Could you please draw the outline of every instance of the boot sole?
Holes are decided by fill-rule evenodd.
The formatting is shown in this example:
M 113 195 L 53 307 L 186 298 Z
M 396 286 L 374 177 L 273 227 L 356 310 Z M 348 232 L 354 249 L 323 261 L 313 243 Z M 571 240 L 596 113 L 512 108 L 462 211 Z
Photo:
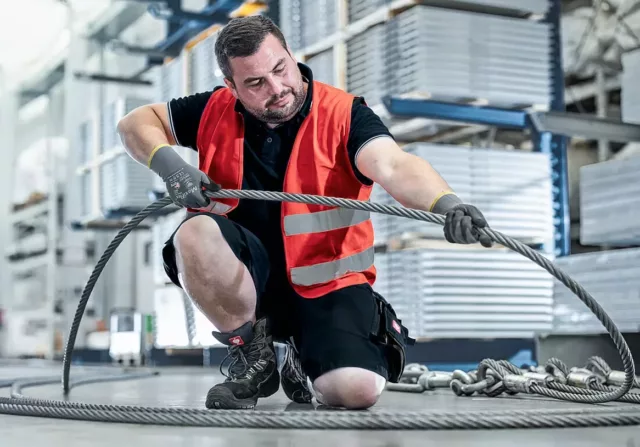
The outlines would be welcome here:
M 215 396 L 211 396 L 211 391 L 207 396 L 205 404 L 207 409 L 253 409 L 257 402 L 257 397 L 253 398 L 241 399 L 236 398 L 231 391 L 226 388 L 219 387 L 215 389 Z
M 258 392 L 256 396 L 243 399 L 239 399 L 228 389 L 224 387 L 215 387 L 211 389 L 207 395 L 205 406 L 209 409 L 253 409 L 257 403 L 258 398 L 264 398 L 269 397 L 278 391 L 280 383 L 280 378 L 277 369 L 274 369 L 273 373 L 264 381 L 259 384 L 258 388 Z M 215 395 L 212 396 L 212 393 L 215 389 Z

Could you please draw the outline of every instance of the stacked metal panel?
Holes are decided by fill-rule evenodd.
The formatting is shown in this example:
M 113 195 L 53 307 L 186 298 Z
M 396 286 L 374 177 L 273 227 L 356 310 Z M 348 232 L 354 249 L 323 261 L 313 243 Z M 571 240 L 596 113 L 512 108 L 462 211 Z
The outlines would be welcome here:
M 484 7 L 508 10 L 521 11 L 525 13 L 544 14 L 548 11 L 550 4 L 550 0 L 449 0 L 447 3 L 453 7 L 470 6 L 476 6 L 476 9 Z M 380 8 L 391 4 L 392 0 L 348 0 L 348 12 L 349 22 L 353 22 L 364 18 L 375 12 Z
M 580 213 L 581 217 L 580 232 L 581 244 L 588 245 L 630 246 L 640 244 L 640 217 L 636 214 L 640 204 L 640 181 L 638 174 L 640 167 L 640 157 L 631 157 L 621 160 L 615 160 L 583 166 L 580 170 Z
M 531 337 L 537 334 L 550 332 L 552 325 L 553 293 L 553 280 L 548 273 L 519 254 L 506 249 L 434 249 L 416 248 L 376 255 L 376 265 L 382 282 L 374 284 L 374 288 L 385 296 L 414 337 L 444 338 L 500 338 Z
M 637 332 L 640 328 L 640 248 L 596 252 L 566 256 L 556 259 L 555 263 L 566 273 L 583 286 L 597 301 L 623 332 Z M 554 309 L 553 332 L 568 334 L 605 333 L 606 330 L 589 309 L 563 284 L 555 279 L 554 288 Z
M 141 208 L 150 204 L 149 192 L 151 188 L 152 179 L 147 168 L 135 161 L 126 154 L 121 154 L 106 162 L 100 166 L 101 191 L 101 208 L 103 211 L 127 208 Z
M 104 107 L 101 119 L 101 152 L 107 151 L 122 147 L 121 141 L 117 132 L 117 125 L 120 119 L 135 109 L 151 102 L 149 100 L 135 97 L 122 97 L 108 104 Z
M 189 93 L 195 93 L 204 92 L 213 90 L 215 86 L 224 85 L 224 78 L 216 60 L 215 52 L 216 34 L 212 34 L 204 39 L 196 45 L 193 48 L 189 53 L 189 59 L 190 63 L 189 70 Z
M 325 38 L 331 35 L 337 31 L 338 19 L 336 6 L 337 2 L 334 0 L 320 0 L 308 1 L 301 2 L 301 21 L 303 42 L 305 46 L 312 45 Z
M 80 124 L 78 131 L 78 150 L 81 156 L 80 163 L 82 165 L 91 161 L 94 157 L 94 151 L 96 140 L 96 132 L 94 120 L 88 120 Z
M 165 243 L 178 227 L 186 215 L 186 211 L 182 209 L 173 213 L 157 218 L 152 227 L 152 260 L 154 279 L 155 284 L 165 284 L 170 281 L 164 270 L 162 255 L 162 250 Z
M 492 228 L 526 243 L 545 243 L 553 239 L 553 223 L 550 163 L 547 154 L 518 151 L 508 151 L 419 143 L 406 145 L 404 150 L 428 161 L 464 202 L 476 205 L 483 213 Z M 444 239 L 442 226 L 409 218 L 374 216 L 373 221 L 377 243 L 408 234 L 429 238 Z M 378 186 L 370 200 L 389 205 L 400 205 Z
M 350 23 L 364 18 L 373 13 L 379 8 L 389 4 L 392 1 L 388 0 L 348 0 L 348 19 Z
M 94 192 L 93 179 L 94 174 L 91 170 L 80 175 L 80 191 L 81 195 L 80 212 L 80 216 L 88 216 L 92 214 L 93 208 L 93 190 Z
M 462 0 L 467 4 L 471 4 L 481 6 L 511 10 L 513 10 L 542 15 L 546 13 L 550 6 L 550 0 Z
M 388 88 L 388 76 L 385 64 L 385 54 L 384 49 L 386 42 L 385 24 L 381 24 L 373 27 L 347 41 L 347 91 L 358 96 L 363 96 L 370 106 L 378 104 Z
M 188 347 L 190 344 L 190 336 L 188 327 L 187 308 L 189 304 L 188 299 L 180 288 L 173 286 L 168 286 L 162 288 L 156 289 L 154 299 L 154 312 L 155 316 L 154 320 L 155 326 L 154 330 L 155 338 L 154 344 L 156 348 L 183 347 Z
M 371 28 L 350 40 L 347 45 L 347 69 L 348 91 L 366 96 L 370 104 L 376 104 L 383 95 L 423 95 L 438 99 L 455 101 L 463 99 L 482 98 L 496 105 L 508 107 L 526 105 L 548 105 L 552 97 L 550 41 L 551 29 L 547 23 L 425 6 L 416 6 L 403 12 L 389 21 Z
M 391 93 L 397 95 L 419 92 L 426 93 L 435 98 L 454 100 L 469 98 L 483 98 L 496 105 L 511 106 L 530 104 L 548 105 L 552 97 L 552 87 L 549 74 L 551 68 L 550 39 L 550 26 L 545 23 L 460 11 L 451 11 L 433 7 L 417 6 L 397 15 L 390 23 L 389 32 L 395 34 L 393 38 L 398 44 L 388 49 L 387 66 L 392 82 Z
M 188 59 L 183 53 L 171 61 L 162 65 L 158 71 L 157 92 L 158 101 L 162 102 L 166 102 L 172 99 L 181 97 L 185 95 L 187 89 L 186 66 Z
M 621 83 L 622 87 L 621 104 L 622 119 L 626 122 L 635 123 L 640 123 L 640 89 L 638 86 L 638 79 L 640 76 L 640 49 L 622 54 L 622 60 L 623 70 Z
M 309 58 L 306 63 L 312 71 L 313 73 L 314 80 L 331 85 L 335 85 L 336 83 L 334 65 L 334 52 L 332 48 Z
M 302 25 L 302 0 L 280 0 L 280 5 L 279 9 L 280 13 L 280 28 L 290 48 L 294 51 L 298 51 L 304 48 L 305 45 L 303 36 Z

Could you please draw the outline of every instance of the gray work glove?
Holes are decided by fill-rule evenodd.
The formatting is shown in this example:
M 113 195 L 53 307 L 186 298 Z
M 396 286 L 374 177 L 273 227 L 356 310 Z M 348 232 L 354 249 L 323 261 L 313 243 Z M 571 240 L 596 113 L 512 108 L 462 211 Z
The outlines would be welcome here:
M 167 191 L 173 202 L 177 205 L 184 207 L 195 209 L 199 209 L 207 207 L 211 200 L 203 194 L 205 190 L 213 191 L 217 191 L 221 188 L 216 184 L 204 173 L 197 168 L 188 163 L 170 146 L 161 146 L 153 155 L 149 164 L 149 168 L 160 176 L 165 183 Z
M 468 204 L 464 204 L 460 198 L 453 194 L 447 194 L 440 198 L 433 207 L 431 211 L 434 213 L 445 215 L 444 234 L 447 241 L 451 243 L 466 244 L 473 244 L 479 242 L 483 246 L 488 248 L 493 246 L 493 241 L 486 235 L 482 235 L 473 227 L 484 228 L 488 226 L 487 222 L 482 213 L 474 206 Z

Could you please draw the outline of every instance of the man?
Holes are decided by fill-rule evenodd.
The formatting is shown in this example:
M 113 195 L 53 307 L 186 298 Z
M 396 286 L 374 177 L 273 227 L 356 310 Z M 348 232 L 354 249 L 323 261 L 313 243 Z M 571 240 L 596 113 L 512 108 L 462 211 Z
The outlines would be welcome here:
M 206 408 L 253 408 L 259 398 L 274 394 L 281 384 L 287 396 L 295 402 L 310 402 L 313 396 L 322 404 L 353 409 L 369 408 L 377 402 L 387 380 L 397 381 L 402 372 L 407 335 L 388 303 L 371 289 L 376 275 L 373 265 L 373 231 L 367 213 L 303 204 L 224 199 L 208 201 L 202 189 L 245 189 L 281 191 L 368 200 L 373 182 L 377 182 L 405 206 L 446 214 L 445 236 L 449 242 L 492 244 L 473 229 L 487 224 L 476 208 L 463 204 L 427 162 L 402 151 L 377 116 L 360 99 L 314 80 L 310 68 L 296 62 L 279 29 L 268 18 L 257 16 L 231 20 L 220 32 L 214 49 L 227 86 L 168 102 L 139 108 L 121 120 L 118 128 L 128 153 L 162 177 L 173 200 L 191 211 L 162 250 L 167 274 L 176 285 L 180 285 L 220 332 L 213 332 L 216 339 L 228 346 L 231 360 L 227 379 L 208 391 Z M 172 146 L 187 146 L 199 152 L 199 169 L 186 164 Z M 290 342 L 284 362 L 278 372 L 273 341 Z

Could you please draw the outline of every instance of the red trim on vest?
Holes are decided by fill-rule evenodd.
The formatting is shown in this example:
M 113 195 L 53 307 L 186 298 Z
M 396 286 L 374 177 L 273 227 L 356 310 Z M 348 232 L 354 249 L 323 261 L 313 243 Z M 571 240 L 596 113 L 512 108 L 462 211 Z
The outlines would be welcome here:
M 350 127 L 353 96 L 331 86 L 314 81 L 311 111 L 303 122 L 294 143 L 284 180 L 284 191 L 288 192 L 368 200 L 372 186 L 363 185 L 354 174 L 346 148 Z M 225 189 L 238 189 L 242 188 L 244 140 L 244 124 L 241 113 L 235 111 L 236 99 L 226 87 L 213 92 L 204 112 L 198 134 L 197 143 L 199 150 L 200 169 Z M 291 283 L 291 269 L 329 262 L 359 253 L 373 247 L 373 228 L 370 220 L 349 227 L 317 233 L 308 233 L 287 236 L 284 232 L 284 220 L 286 216 L 334 209 L 334 207 L 283 202 L 281 215 L 288 277 Z M 305 298 L 316 298 L 346 286 L 365 283 L 374 284 L 376 269 L 372 266 L 363 272 L 350 272 L 334 280 L 311 286 L 292 285 L 295 291 Z M 237 199 L 218 200 L 234 208 L 239 204 Z

